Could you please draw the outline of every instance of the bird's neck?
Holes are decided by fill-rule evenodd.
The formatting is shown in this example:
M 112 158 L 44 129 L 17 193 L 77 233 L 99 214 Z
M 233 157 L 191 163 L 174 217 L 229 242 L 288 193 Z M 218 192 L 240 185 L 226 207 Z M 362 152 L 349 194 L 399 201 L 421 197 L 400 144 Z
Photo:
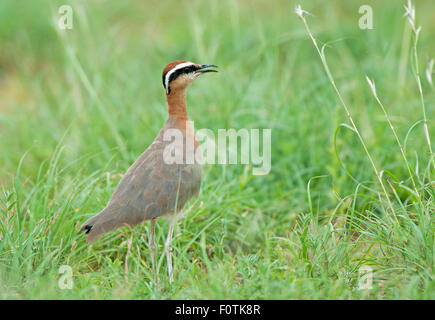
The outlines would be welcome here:
M 186 90 L 181 90 L 177 91 L 173 91 L 168 95 L 166 97 L 168 108 L 169 119 L 172 119 L 174 125 L 178 128 L 186 132 L 186 138 L 193 139 L 194 143 L 195 149 L 199 146 L 199 144 L 195 136 L 193 128 L 189 121 L 187 112 L 186 99 Z
M 167 93 L 166 97 L 168 108 L 168 113 L 170 117 L 174 117 L 176 120 L 181 121 L 187 121 L 188 119 L 187 109 L 186 102 L 186 90 L 178 90 L 170 93 L 169 96 Z

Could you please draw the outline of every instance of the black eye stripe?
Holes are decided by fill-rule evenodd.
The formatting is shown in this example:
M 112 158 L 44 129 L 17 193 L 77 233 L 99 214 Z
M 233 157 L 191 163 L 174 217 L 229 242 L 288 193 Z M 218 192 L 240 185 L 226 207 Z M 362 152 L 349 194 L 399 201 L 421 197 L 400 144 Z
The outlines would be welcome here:
M 171 74 L 168 81 L 168 86 L 170 82 L 174 80 L 179 76 L 182 74 L 192 73 L 193 72 L 199 69 L 197 67 L 193 65 L 192 66 L 188 66 L 177 70 Z
M 168 95 L 170 92 L 170 82 L 174 80 L 179 76 L 182 74 L 186 74 L 194 72 L 200 68 L 195 65 L 190 65 L 185 67 L 184 67 L 175 71 L 169 76 L 168 83 L 168 88 L 166 88 L 165 81 L 166 77 L 166 73 L 162 78 L 163 86 L 167 89 Z

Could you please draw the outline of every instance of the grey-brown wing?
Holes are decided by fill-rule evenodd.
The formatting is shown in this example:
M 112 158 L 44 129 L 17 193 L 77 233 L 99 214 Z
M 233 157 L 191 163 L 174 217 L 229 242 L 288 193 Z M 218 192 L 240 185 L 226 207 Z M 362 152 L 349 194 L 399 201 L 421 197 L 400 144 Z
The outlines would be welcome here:
M 124 207 L 123 214 L 128 224 L 136 224 L 146 220 L 159 217 L 175 210 L 181 210 L 186 202 L 192 197 L 197 195 L 200 189 L 201 177 L 201 167 L 196 164 L 166 164 L 162 159 L 160 154 L 148 156 L 144 159 L 145 163 L 135 168 L 120 183 L 109 202 L 108 207 Z
M 176 206 L 179 211 L 188 200 L 199 192 L 201 177 L 201 167 L 197 164 L 166 164 L 163 160 L 164 143 L 155 141 L 136 161 L 128 170 L 119 183 L 106 208 L 99 214 L 85 223 L 91 226 L 87 233 L 89 241 L 103 233 L 111 231 L 123 225 L 136 225 L 146 220 L 155 218 L 174 211 Z

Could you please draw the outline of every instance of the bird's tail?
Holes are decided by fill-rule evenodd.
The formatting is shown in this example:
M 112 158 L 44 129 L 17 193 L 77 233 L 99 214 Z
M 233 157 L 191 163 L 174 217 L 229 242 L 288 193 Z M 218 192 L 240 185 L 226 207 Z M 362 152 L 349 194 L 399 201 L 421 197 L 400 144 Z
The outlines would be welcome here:
M 118 216 L 119 218 L 119 210 L 112 208 L 107 208 L 107 207 L 95 216 L 87 220 L 80 228 L 79 232 L 86 231 L 85 233 L 86 237 L 86 241 L 88 244 L 94 242 L 98 238 L 105 233 L 112 231 L 120 226 Z

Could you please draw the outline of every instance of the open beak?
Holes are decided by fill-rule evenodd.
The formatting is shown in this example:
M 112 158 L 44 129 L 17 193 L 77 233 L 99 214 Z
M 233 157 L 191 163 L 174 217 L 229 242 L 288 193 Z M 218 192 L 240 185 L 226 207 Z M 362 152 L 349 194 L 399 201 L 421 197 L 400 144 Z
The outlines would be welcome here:
M 219 72 L 217 70 L 211 69 L 209 68 L 217 68 L 217 66 L 212 64 L 201 64 L 200 66 L 199 64 L 199 69 L 194 72 L 199 73 L 215 72 Z

